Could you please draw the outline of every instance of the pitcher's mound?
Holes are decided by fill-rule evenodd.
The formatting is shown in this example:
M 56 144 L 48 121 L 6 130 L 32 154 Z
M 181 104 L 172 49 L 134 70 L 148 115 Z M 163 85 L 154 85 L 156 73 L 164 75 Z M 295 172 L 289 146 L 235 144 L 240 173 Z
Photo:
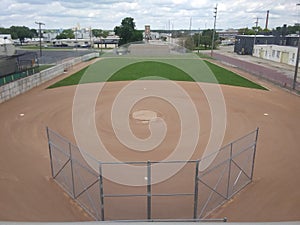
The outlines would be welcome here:
M 157 117 L 157 113 L 153 111 L 149 110 L 138 110 L 140 111 L 136 111 L 132 113 L 132 118 L 136 120 L 141 121 L 143 123 L 149 123 L 150 120 L 155 120 Z

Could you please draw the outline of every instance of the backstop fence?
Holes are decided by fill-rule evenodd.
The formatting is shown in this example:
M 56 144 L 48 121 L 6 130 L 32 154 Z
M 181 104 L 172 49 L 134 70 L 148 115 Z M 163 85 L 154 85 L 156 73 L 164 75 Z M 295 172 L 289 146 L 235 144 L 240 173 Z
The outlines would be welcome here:
M 216 151 L 212 154 L 198 160 L 182 161 L 166 161 L 156 162 L 152 161 L 142 162 L 104 162 L 91 158 L 88 164 L 85 159 L 88 155 L 83 156 L 84 152 L 66 139 L 47 127 L 47 133 L 52 175 L 53 179 L 96 220 L 123 220 L 146 221 L 183 220 L 187 221 L 206 220 L 211 212 L 223 204 L 252 181 L 258 134 L 258 128 L 253 131 Z M 115 169 L 125 164 L 139 166 L 143 171 L 145 186 L 128 186 L 115 183 L 109 180 L 106 175 L 111 170 Z M 153 166 L 160 163 L 165 164 L 165 167 L 177 165 L 182 166 L 181 170 L 170 178 L 160 183 L 151 183 L 159 175 L 159 171 L 155 170 Z M 201 165 L 206 162 L 210 165 L 201 170 Z M 126 176 L 125 170 L 119 176 Z

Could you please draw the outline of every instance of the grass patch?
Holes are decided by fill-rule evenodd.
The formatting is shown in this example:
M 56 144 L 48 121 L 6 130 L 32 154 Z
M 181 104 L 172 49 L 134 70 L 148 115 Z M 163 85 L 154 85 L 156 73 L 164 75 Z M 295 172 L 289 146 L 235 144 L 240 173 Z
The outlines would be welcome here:
M 205 59 L 213 59 L 211 56 L 200 52 L 198 53 L 196 53 L 200 58 Z
M 180 69 L 174 66 L 165 63 L 153 61 L 147 61 L 143 62 L 139 62 L 132 64 L 129 65 L 121 69 L 112 75 L 108 80 L 109 81 L 135 80 L 139 79 L 146 80 L 161 80 L 165 79 L 181 81 L 195 81 L 189 75 Z
M 205 60 L 204 61 L 208 66 L 211 70 L 220 84 L 225 84 L 234 86 L 238 86 L 252 88 L 258 89 L 267 90 L 267 89 L 239 75 L 235 73 L 217 65 Z
M 77 85 L 80 81 L 80 80 L 84 74 L 88 67 L 88 66 L 86 67 L 64 79 L 60 81 L 59 81 L 52 85 L 47 88 L 51 89 L 49 88 L 54 88 L 64 86 Z
M 178 81 L 201 82 L 215 83 L 259 89 L 266 90 L 265 88 L 247 79 L 242 77 L 235 73 L 205 60 L 190 59 L 186 61 L 180 60 L 176 61 L 173 65 L 167 63 L 168 61 L 163 62 L 155 61 L 140 61 L 133 63 L 124 64 L 124 66 L 120 65 L 116 71 L 109 76 L 111 70 L 106 68 L 122 63 L 119 61 L 108 61 L 102 60 L 90 66 L 89 71 L 87 67 L 60 81 L 47 88 L 53 88 L 62 86 L 75 85 L 81 83 L 87 83 L 111 81 L 118 81 L 135 80 L 139 79 L 144 80 L 162 80 L 166 79 Z M 186 68 L 182 70 L 179 63 L 185 64 Z M 195 76 L 189 76 L 192 72 Z M 87 73 L 83 78 L 83 76 L 87 72 Z

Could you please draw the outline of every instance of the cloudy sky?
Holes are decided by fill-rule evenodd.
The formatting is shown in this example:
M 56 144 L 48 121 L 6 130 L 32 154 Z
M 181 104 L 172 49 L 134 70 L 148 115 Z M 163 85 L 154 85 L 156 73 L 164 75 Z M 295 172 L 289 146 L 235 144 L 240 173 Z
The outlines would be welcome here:
M 9 27 L 13 25 L 23 25 L 32 28 L 37 28 L 35 21 L 42 22 L 47 24 L 43 27 L 47 29 L 58 28 L 71 28 L 76 26 L 97 28 L 111 30 L 116 26 L 120 24 L 121 20 L 126 17 L 133 17 L 136 23 L 137 29 L 143 29 L 145 24 L 150 24 L 152 29 L 188 29 L 192 20 L 192 29 L 204 29 L 213 27 L 213 16 L 214 8 L 218 3 L 217 27 L 222 29 L 233 28 L 250 27 L 254 26 L 256 17 L 259 17 L 259 25 L 264 28 L 266 17 L 266 11 L 270 10 L 269 28 L 280 26 L 284 24 L 292 25 L 300 20 L 300 5 L 297 6 L 300 0 L 194 0 L 129 0 L 125 1 L 109 0 L 0 0 L 1 4 L 0 17 L 0 27 Z

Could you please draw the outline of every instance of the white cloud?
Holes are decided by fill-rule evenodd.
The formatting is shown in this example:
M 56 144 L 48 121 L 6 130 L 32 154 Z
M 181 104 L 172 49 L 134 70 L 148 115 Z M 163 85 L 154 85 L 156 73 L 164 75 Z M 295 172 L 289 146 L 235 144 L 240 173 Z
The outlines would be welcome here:
M 0 26 L 9 27 L 13 25 L 22 25 L 30 27 L 36 27 L 34 22 L 38 20 L 44 22 L 47 28 L 65 28 L 74 27 L 78 22 L 83 27 L 92 27 L 104 29 L 112 29 L 119 24 L 123 18 L 128 16 L 133 17 L 138 29 L 143 29 L 145 24 L 150 24 L 153 29 L 168 29 L 173 26 L 176 29 L 188 29 L 191 16 L 192 18 L 192 29 L 205 28 L 211 28 L 213 25 L 213 8 L 218 2 L 217 28 L 232 28 L 249 27 L 254 26 L 255 17 L 260 17 L 259 25 L 264 26 L 266 14 L 266 10 L 270 10 L 270 27 L 276 27 L 285 24 L 291 25 L 299 20 L 298 17 L 300 10 L 300 6 L 296 7 L 298 0 L 255 0 L 257 1 L 249 0 L 154 0 L 150 1 L 138 0 L 129 0 L 125 1 L 113 0 L 51 0 L 47 1 L 37 0 L 7 0 L 1 2 L 0 21 Z

